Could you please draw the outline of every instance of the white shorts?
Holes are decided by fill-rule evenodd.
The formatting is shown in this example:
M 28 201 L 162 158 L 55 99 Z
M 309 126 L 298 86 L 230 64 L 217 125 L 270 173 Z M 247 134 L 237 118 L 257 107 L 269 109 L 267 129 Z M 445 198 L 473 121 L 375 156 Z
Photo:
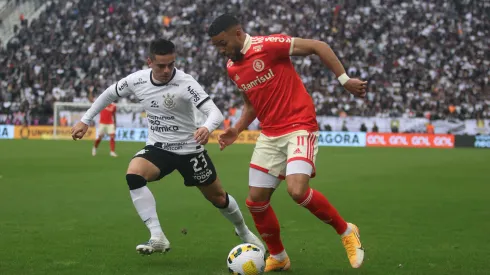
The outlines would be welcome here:
M 312 179 L 315 175 L 315 162 L 318 151 L 318 140 L 319 132 L 315 132 L 311 133 L 305 130 L 300 130 L 282 136 L 274 137 L 267 137 L 261 133 L 257 140 L 250 165 L 250 167 L 269 174 L 280 179 L 285 179 L 287 164 L 292 161 L 301 160 L 310 164 L 313 168 L 311 175 Z
M 99 124 L 98 131 L 98 135 L 110 135 L 115 134 L 115 125 L 113 124 Z

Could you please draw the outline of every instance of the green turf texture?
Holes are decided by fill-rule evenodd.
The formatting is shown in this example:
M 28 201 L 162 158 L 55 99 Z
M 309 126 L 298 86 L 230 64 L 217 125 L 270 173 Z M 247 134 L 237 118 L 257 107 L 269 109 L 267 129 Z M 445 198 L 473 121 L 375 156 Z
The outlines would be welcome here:
M 149 234 L 133 207 L 125 180 L 125 173 L 129 159 L 144 146 L 140 143 L 117 143 L 118 158 L 109 158 L 108 143 L 103 141 L 97 157 L 91 157 L 91 143 L 87 141 L 56 141 L 0 140 L 0 274 L 227 274 L 226 257 L 230 249 L 240 243 L 231 226 L 210 203 L 203 198 L 197 189 L 184 187 L 181 177 L 177 172 L 159 182 L 148 184 L 156 197 L 159 217 L 173 249 L 166 255 L 139 256 L 135 250 L 137 244 L 147 241 Z M 490 150 L 457 149 L 321 148 L 317 160 L 318 177 L 311 181 L 313 187 L 324 193 L 346 219 L 358 225 L 366 252 L 365 264 L 358 270 L 351 269 L 339 238 L 333 230 L 290 199 L 283 183 L 271 201 L 281 224 L 284 242 L 293 266 L 287 274 L 490 274 Z M 253 149 L 252 145 L 235 145 L 220 153 L 216 144 L 206 146 L 227 191 L 237 199 L 249 226 L 256 231 L 244 202 L 247 194 L 248 164 Z M 180 233 L 185 227 L 187 235 Z

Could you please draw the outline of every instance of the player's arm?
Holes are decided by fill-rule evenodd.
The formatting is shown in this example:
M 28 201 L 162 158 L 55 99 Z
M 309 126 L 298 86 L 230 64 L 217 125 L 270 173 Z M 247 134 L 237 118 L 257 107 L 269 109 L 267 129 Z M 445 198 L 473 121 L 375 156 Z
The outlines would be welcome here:
M 224 116 L 212 100 L 208 97 L 198 108 L 200 112 L 201 112 L 207 116 L 207 118 L 202 127 L 198 129 L 195 133 L 195 138 L 198 143 L 203 145 L 207 143 L 209 138 L 209 134 L 218 128 L 222 123 L 224 119 Z
M 88 100 L 92 103 L 94 102 L 94 98 L 93 94 L 94 86 L 90 86 L 88 89 L 89 93 L 88 94 Z
M 114 126 L 115 126 L 117 122 L 116 121 L 116 113 L 114 109 L 113 116 Z
M 256 118 L 256 113 L 254 108 L 250 101 L 245 93 L 242 93 L 244 104 L 242 111 L 242 113 L 239 119 L 233 128 L 235 128 L 236 129 L 238 134 L 239 134 L 243 131 L 248 128 L 248 127 Z
M 212 132 L 220 126 L 224 119 L 223 115 L 199 83 L 192 78 L 189 82 L 189 85 L 187 89 L 189 99 L 199 111 L 205 114 L 207 118 L 203 125 L 199 128 L 198 128 L 194 134 L 194 138 L 198 143 L 203 145 L 207 143 L 209 138 L 210 133 Z
M 100 113 L 106 107 L 117 99 L 117 98 L 129 95 L 132 92 L 128 84 L 128 80 L 124 79 L 112 85 L 103 92 L 91 106 L 83 116 L 80 121 L 71 129 L 72 137 L 74 140 L 81 139 L 88 129 L 88 126 L 96 115 Z
M 256 113 L 251 103 L 245 93 L 242 93 L 244 101 L 244 105 L 240 119 L 237 122 L 234 127 L 229 128 L 225 130 L 223 134 L 221 134 L 218 138 L 219 145 L 221 150 L 230 145 L 237 139 L 239 134 L 246 129 L 247 129 L 250 124 L 254 121 L 256 117 Z
M 322 41 L 314 40 L 310 39 L 294 38 L 291 44 L 290 53 L 291 56 L 302 56 L 317 55 L 322 60 L 323 64 L 329 68 L 336 76 L 339 81 L 344 87 L 347 90 L 356 96 L 365 97 L 367 82 L 356 79 L 351 79 L 348 77 L 342 64 L 336 55 L 328 44 Z

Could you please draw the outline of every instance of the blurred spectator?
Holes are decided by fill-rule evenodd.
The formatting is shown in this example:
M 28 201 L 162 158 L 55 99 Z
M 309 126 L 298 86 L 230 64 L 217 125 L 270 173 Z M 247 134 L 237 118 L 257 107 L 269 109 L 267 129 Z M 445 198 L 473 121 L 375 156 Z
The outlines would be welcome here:
M 361 132 L 367 132 L 367 127 L 364 122 L 363 124 L 362 122 L 360 129 Z
M 163 6 L 160 1 L 130 0 L 111 1 L 105 0 L 57 0 L 49 3 L 45 11 L 29 25 L 20 23 L 16 34 L 0 52 L 0 114 L 8 114 L 9 121 L 14 121 L 22 103 L 27 102 L 38 123 L 51 123 L 54 101 L 86 102 L 88 87 L 93 85 L 97 91 L 101 91 L 127 74 L 146 67 L 146 51 L 149 41 L 157 37 L 164 37 L 174 41 L 178 49 L 177 66 L 195 77 L 206 89 L 221 110 L 240 109 L 241 99 L 233 83 L 226 76 L 224 60 L 211 45 L 205 29 L 215 17 L 224 12 L 239 14 L 247 32 L 253 35 L 279 33 L 325 41 L 334 49 L 351 77 L 359 77 L 370 81 L 366 100 L 355 99 L 346 93 L 317 57 L 291 58 L 312 96 L 319 115 L 341 116 L 416 117 L 429 116 L 433 119 L 490 117 L 490 92 L 488 87 L 490 66 L 490 24 L 488 18 L 490 6 L 489 1 L 443 0 L 346 0 L 341 2 L 324 0 L 253 0 L 208 1 L 168 0 Z

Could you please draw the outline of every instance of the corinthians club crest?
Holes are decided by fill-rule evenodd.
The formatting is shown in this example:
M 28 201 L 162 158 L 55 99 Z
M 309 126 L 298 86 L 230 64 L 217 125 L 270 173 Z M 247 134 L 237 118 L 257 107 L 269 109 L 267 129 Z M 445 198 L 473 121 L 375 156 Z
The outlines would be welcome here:
M 175 95 L 172 95 L 169 93 L 165 94 L 163 96 L 164 99 L 163 104 L 167 109 L 171 109 L 175 107 L 176 103 L 174 99 Z

